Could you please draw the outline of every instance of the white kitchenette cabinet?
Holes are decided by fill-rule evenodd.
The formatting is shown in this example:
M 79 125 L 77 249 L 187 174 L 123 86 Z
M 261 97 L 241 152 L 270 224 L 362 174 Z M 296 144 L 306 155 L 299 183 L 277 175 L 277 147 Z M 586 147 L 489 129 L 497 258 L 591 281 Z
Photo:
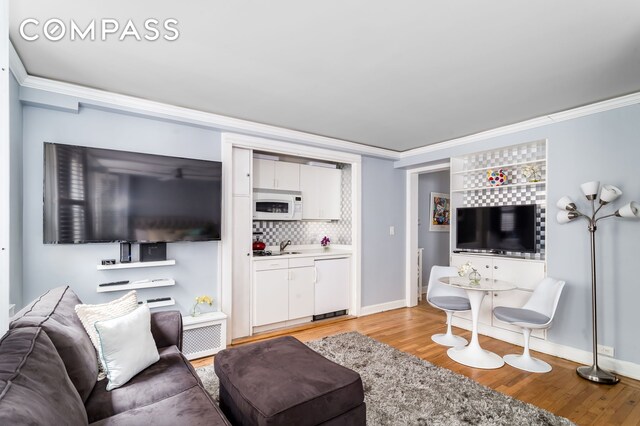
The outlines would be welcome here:
M 300 165 L 296 163 L 270 160 L 266 159 L 254 158 L 253 165 L 254 170 L 253 187 L 260 189 L 270 189 L 296 191 L 300 191 Z
M 341 170 L 316 166 L 300 165 L 300 191 L 302 192 L 303 202 L 302 218 L 312 220 L 339 220 L 341 217 Z
M 315 302 L 314 315 L 321 315 L 329 313 L 348 309 L 350 300 L 349 294 L 350 284 L 350 257 L 326 259 L 315 259 L 316 276 L 315 291 Z
M 254 274 L 254 299 L 260 303 L 253 303 L 254 311 L 253 326 L 259 326 L 287 321 L 289 317 L 289 270 L 286 268 L 278 269 L 272 269 L 256 271 Z

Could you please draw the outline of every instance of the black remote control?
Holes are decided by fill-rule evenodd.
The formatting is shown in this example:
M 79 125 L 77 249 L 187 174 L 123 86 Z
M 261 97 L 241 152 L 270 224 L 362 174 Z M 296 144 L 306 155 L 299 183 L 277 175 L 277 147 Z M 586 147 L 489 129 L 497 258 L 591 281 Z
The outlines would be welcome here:
M 109 282 L 100 284 L 99 283 L 99 287 L 104 287 L 108 286 L 121 285 L 127 284 L 131 281 L 127 280 L 124 280 L 122 281 Z
M 162 297 L 160 298 L 149 299 L 148 298 L 147 303 L 159 302 L 164 301 L 168 301 L 172 299 L 169 297 Z

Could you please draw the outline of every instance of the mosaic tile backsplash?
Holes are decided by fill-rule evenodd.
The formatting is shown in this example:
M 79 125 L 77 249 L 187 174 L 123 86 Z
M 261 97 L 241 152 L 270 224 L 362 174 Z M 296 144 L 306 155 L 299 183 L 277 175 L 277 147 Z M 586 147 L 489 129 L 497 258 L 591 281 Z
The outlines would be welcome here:
M 469 155 L 464 160 L 463 169 L 470 172 L 463 177 L 463 189 L 471 189 L 463 194 L 463 206 L 468 207 L 495 205 L 511 205 L 534 204 L 538 205 L 536 217 L 536 253 L 525 253 L 507 252 L 506 255 L 532 259 L 545 259 L 546 231 L 546 141 L 539 141 L 534 143 L 516 146 L 494 151 Z M 507 186 L 486 189 L 474 189 L 488 186 L 486 168 L 490 167 L 524 162 L 533 162 L 529 165 L 535 165 L 541 173 L 541 181 L 536 184 L 517 186 L 508 186 L 510 184 L 519 184 L 528 182 L 522 172 L 523 166 L 504 167 L 508 179 Z M 487 252 L 480 250 L 471 250 L 475 252 Z M 475 172 L 474 169 L 484 169 Z
M 253 221 L 253 232 L 262 232 L 261 239 L 269 246 L 278 245 L 280 241 L 290 239 L 293 245 L 299 245 L 320 244 L 320 240 L 326 235 L 331 239 L 332 244 L 351 245 L 351 218 L 352 214 L 351 165 L 343 165 L 341 177 L 341 219 L 328 222 L 318 221 Z

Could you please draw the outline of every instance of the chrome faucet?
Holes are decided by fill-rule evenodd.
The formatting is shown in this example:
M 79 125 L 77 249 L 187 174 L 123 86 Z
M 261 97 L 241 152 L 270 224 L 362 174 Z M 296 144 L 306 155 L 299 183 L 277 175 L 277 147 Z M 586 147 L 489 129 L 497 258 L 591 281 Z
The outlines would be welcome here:
M 281 253 L 283 251 L 284 251 L 287 246 L 291 245 L 291 240 L 287 240 L 285 241 L 281 241 L 279 245 Z

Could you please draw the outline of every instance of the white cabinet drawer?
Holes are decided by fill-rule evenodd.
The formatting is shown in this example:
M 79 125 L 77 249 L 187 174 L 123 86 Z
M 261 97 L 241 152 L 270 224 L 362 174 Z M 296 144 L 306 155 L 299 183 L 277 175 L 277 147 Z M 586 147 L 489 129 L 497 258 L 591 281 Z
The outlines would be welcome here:
M 315 259 L 312 257 L 304 257 L 302 258 L 290 258 L 289 261 L 289 268 L 302 267 L 315 266 Z
M 266 260 L 254 261 L 254 270 L 259 271 L 277 269 L 285 269 L 289 267 L 289 259 L 270 259 Z

